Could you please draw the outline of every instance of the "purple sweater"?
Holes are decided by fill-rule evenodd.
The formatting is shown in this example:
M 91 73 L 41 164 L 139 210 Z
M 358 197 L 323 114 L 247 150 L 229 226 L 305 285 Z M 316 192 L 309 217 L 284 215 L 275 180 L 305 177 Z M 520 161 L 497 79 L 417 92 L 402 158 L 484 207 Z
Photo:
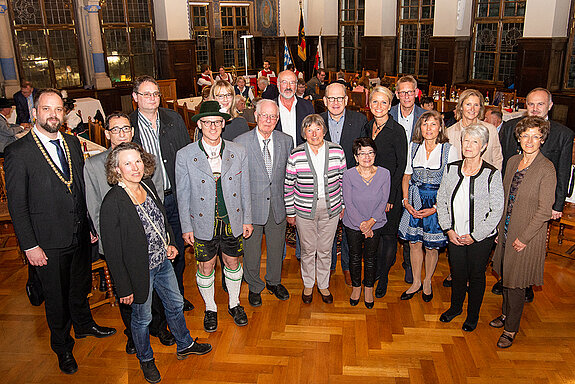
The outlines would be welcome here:
M 344 217 L 342 221 L 345 226 L 352 229 L 359 230 L 359 226 L 362 222 L 372 218 L 376 220 L 376 222 L 371 229 L 374 230 L 383 227 L 387 221 L 385 210 L 389 197 L 391 182 L 390 172 L 386 169 L 381 167 L 377 167 L 377 171 L 368 187 L 357 171 L 356 166 L 345 171 L 343 177 L 343 196 L 345 207 Z

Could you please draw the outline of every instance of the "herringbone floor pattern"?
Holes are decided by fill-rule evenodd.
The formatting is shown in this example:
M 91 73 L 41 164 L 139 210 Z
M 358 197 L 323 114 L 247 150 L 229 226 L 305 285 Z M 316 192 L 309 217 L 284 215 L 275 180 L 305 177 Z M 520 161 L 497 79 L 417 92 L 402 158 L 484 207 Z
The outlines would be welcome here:
M 535 291 L 535 302 L 526 305 L 520 331 L 513 346 L 505 351 L 495 346 L 501 331 L 489 327 L 488 322 L 500 313 L 501 297 L 492 294 L 489 289 L 496 280 L 488 269 L 488 284 L 478 328 L 470 334 L 461 331 L 464 314 L 448 324 L 438 322 L 439 315 L 449 306 L 450 291 L 440 285 L 449 270 L 443 253 L 433 281 L 434 299 L 425 304 L 419 295 L 410 301 L 400 301 L 399 296 L 408 286 L 403 281 L 403 271 L 398 261 L 392 269 L 388 293 L 385 298 L 376 300 L 375 309 L 368 310 L 361 304 L 351 308 L 348 299 L 350 291 L 339 268 L 332 278 L 331 289 L 336 301 L 331 305 L 323 304 L 316 292 L 312 305 L 303 305 L 300 298 L 302 286 L 298 263 L 290 248 L 284 265 L 283 282 L 292 295 L 291 299 L 283 303 L 264 291 L 262 307 L 252 309 L 247 302 L 247 286 L 243 284 L 241 298 L 249 318 L 249 325 L 241 328 L 235 326 L 226 311 L 227 297 L 218 283 L 216 298 L 220 310 L 218 331 L 212 334 L 203 332 L 203 303 L 195 285 L 193 261 L 189 264 L 186 273 L 186 296 L 197 308 L 185 315 L 192 335 L 210 343 L 215 347 L 209 355 L 177 361 L 174 347 L 165 347 L 152 337 L 152 346 L 164 383 L 238 383 L 277 384 L 308 383 L 318 384 L 337 383 L 468 383 L 472 384 L 521 383 L 575 383 L 575 261 L 565 257 L 564 253 L 573 243 L 566 240 L 561 247 L 557 243 L 554 229 L 545 272 L 545 286 Z M 117 327 L 119 334 L 100 340 L 90 338 L 77 341 L 74 352 L 80 368 L 74 376 L 60 374 L 56 357 L 49 348 L 49 335 L 42 307 L 31 307 L 23 290 L 28 273 L 14 252 L 0 255 L 0 383 L 144 383 L 137 359 L 124 353 L 125 339 L 117 307 L 103 306 L 92 311 L 98 324 Z

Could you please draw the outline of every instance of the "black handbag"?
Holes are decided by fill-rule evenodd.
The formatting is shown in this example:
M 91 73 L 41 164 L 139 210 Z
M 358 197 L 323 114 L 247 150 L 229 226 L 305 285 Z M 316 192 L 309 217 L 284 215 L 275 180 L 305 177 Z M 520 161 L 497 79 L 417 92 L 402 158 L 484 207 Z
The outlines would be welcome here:
M 29 299 L 30 303 L 34 306 L 39 306 L 43 303 L 45 299 L 41 283 L 34 267 L 28 264 L 28 280 L 26 284 L 26 293 Z

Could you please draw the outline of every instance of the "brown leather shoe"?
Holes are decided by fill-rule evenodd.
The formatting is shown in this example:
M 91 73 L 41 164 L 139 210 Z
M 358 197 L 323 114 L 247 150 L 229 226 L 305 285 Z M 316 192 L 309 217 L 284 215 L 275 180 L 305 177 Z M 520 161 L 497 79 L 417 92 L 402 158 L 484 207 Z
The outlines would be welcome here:
M 345 280 L 345 284 L 351 287 L 352 283 L 350 272 L 349 270 L 344 270 L 343 273 Z
M 310 304 L 312 302 L 313 298 L 313 289 L 312 292 L 309 296 L 304 293 L 306 289 L 302 290 L 302 300 L 304 304 Z
M 327 304 L 332 304 L 333 302 L 333 297 L 331 293 L 327 294 L 329 295 L 324 295 L 319 288 L 317 288 L 318 292 L 319 292 L 323 302 Z

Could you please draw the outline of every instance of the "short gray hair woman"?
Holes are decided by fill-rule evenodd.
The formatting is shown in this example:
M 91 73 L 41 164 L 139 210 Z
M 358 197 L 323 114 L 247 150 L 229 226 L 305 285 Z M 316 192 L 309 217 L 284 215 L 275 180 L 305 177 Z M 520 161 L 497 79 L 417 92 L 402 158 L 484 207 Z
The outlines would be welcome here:
M 448 164 L 438 191 L 437 204 L 438 221 L 442 229 L 447 233 L 449 240 L 448 246 L 452 280 L 451 305 L 440 317 L 440 322 L 449 322 L 461 313 L 466 294 L 468 293 L 467 317 L 462 327 L 463 331 L 471 332 L 476 328 L 485 289 L 485 272 L 496 234 L 496 228 L 503 213 L 504 197 L 501 172 L 492 165 L 482 160 L 481 156 L 487 147 L 489 136 L 488 128 L 480 124 L 472 124 L 462 129 L 462 160 Z
M 301 132 L 306 142 L 295 148 L 288 159 L 284 187 L 284 197 L 288 224 L 297 226 L 301 248 L 301 269 L 304 288 L 301 298 L 305 304 L 311 303 L 313 296 L 313 288 L 317 279 L 317 287 L 323 301 L 328 304 L 334 301 L 329 289 L 331 258 L 331 250 L 339 219 L 343 214 L 342 178 L 346 166 L 345 155 L 340 145 L 323 140 L 327 130 L 324 120 L 320 115 L 312 114 L 304 118 Z

